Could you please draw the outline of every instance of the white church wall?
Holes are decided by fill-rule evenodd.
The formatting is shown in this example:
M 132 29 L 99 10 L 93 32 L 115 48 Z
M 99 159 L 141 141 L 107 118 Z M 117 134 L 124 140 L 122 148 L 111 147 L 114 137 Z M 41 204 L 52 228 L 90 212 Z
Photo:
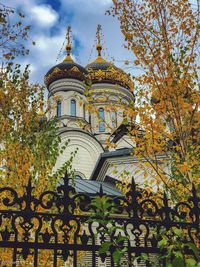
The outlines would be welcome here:
M 61 114 L 62 116 L 66 115 L 70 116 L 71 114 L 70 105 L 71 107 L 71 100 L 75 100 L 76 102 L 76 116 L 79 117 L 84 117 L 83 106 L 84 101 L 85 103 L 85 96 L 77 92 L 69 91 L 63 91 L 61 92 L 57 92 L 50 98 L 52 102 L 53 106 L 53 111 L 52 115 L 55 116 L 56 116 L 57 101 L 60 101 L 61 103 Z M 88 121 L 88 111 L 86 111 L 86 118 Z
M 61 135 L 63 145 L 68 139 L 70 140 L 69 144 L 62 155 L 61 154 L 57 161 L 56 168 L 57 169 L 66 161 L 70 158 L 71 154 L 71 152 L 74 152 L 78 147 L 78 151 L 73 161 L 72 166 L 78 173 L 82 173 L 84 177 L 82 178 L 86 178 L 89 179 L 97 160 L 99 156 L 103 151 L 103 149 L 99 143 L 93 138 L 86 133 L 79 131 L 67 131 L 62 134 Z
M 121 101 L 126 101 L 127 104 L 134 100 L 133 95 L 126 89 L 118 85 L 110 84 L 99 83 L 92 85 L 92 86 L 90 90 L 91 95 L 93 96 L 93 100 L 94 102 L 93 104 L 97 111 L 100 107 L 102 107 L 108 111 L 108 106 L 111 107 L 116 108 L 117 114 L 117 119 L 118 125 L 120 125 L 123 119 L 123 112 L 120 108 L 120 105 Z M 105 112 L 105 121 L 110 127 L 112 124 L 112 119 L 111 121 L 110 110 L 109 112 Z M 98 116 L 94 116 L 95 121 L 94 123 L 94 127 L 93 131 L 98 133 L 98 126 L 97 128 L 98 122 Z M 107 130 L 111 128 L 107 127 Z
M 115 145 L 116 145 L 114 149 L 129 148 L 134 148 L 135 146 L 135 142 L 127 135 L 123 136 Z
M 71 110 L 70 109 L 71 101 L 73 98 L 76 102 L 76 116 L 79 117 L 84 117 L 83 105 L 86 101 L 84 94 L 85 87 L 84 83 L 78 80 L 72 79 L 59 79 L 61 80 L 54 81 L 49 87 L 49 100 L 51 101 L 53 108 L 52 113 L 51 111 L 51 116 L 56 116 L 56 105 L 58 100 L 61 101 L 61 114 L 62 116 L 66 115 L 70 116 Z M 85 118 L 88 122 L 89 120 L 89 114 L 87 110 L 85 112 Z
M 134 100 L 133 94 L 125 88 L 121 86 L 113 84 L 101 83 L 91 85 L 90 92 L 93 100 L 92 104 L 94 108 L 97 113 L 93 113 L 91 117 L 91 127 L 92 131 L 96 136 L 97 139 L 106 147 L 106 141 L 109 137 L 108 133 L 109 134 L 113 132 L 123 121 L 123 111 L 120 106 L 121 102 L 129 104 Z M 98 112 L 99 108 L 104 108 L 105 131 L 100 133 L 99 129 L 99 117 Z M 116 128 L 113 122 L 112 115 L 112 106 L 114 111 L 116 111 Z

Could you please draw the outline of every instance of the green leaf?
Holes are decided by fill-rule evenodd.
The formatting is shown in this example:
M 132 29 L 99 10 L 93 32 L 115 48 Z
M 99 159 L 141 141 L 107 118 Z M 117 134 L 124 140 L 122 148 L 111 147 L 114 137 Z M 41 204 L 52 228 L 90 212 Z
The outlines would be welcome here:
M 161 248 L 165 247 L 166 246 L 168 242 L 167 243 L 167 239 L 163 239 L 158 242 L 158 247 Z
M 170 255 L 172 253 L 170 252 L 174 249 L 174 245 L 170 245 L 167 247 L 167 251 L 169 252 Z
M 176 258 L 183 258 L 183 256 L 181 252 L 180 251 L 176 251 L 174 254 Z
M 173 260 L 172 265 L 172 267 L 186 267 L 184 266 L 184 262 L 183 258 L 179 257 L 177 257 Z
M 113 207 L 112 208 L 110 212 L 113 213 L 115 213 L 119 210 L 117 208 Z
M 128 237 L 124 236 L 117 236 L 117 242 L 125 241 L 128 240 Z
M 110 247 L 112 244 L 112 242 L 106 242 L 104 243 L 103 243 L 99 249 L 99 254 L 103 254 L 109 251 Z
M 145 261 L 149 260 L 149 255 L 145 253 L 142 253 L 141 255 L 141 259 Z
M 175 227 L 173 227 L 173 230 L 176 235 L 180 237 L 182 237 L 183 233 L 182 230 Z
M 118 249 L 114 251 L 113 255 L 113 259 L 116 265 L 119 266 L 121 259 L 124 253 L 124 252 Z
M 187 243 L 186 246 L 190 248 L 193 252 L 195 256 L 199 261 L 200 258 L 199 251 L 197 247 L 196 248 L 195 244 L 191 243 Z
M 192 267 L 197 266 L 196 263 L 197 262 L 193 259 L 186 259 L 186 266 L 188 267 Z

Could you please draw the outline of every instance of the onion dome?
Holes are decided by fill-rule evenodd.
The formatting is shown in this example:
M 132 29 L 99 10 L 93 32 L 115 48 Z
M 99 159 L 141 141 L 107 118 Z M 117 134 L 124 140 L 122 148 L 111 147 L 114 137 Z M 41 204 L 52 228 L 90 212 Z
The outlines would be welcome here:
M 67 41 L 66 50 L 67 54 L 63 62 L 60 63 L 52 67 L 47 73 L 44 78 L 46 86 L 49 87 L 50 84 L 55 81 L 61 79 L 67 78 L 76 79 L 81 81 L 85 81 L 87 72 L 85 68 L 78 64 L 74 62 L 71 56 L 71 50 L 70 35 L 71 29 L 72 28 L 68 27 L 67 37 Z
M 97 30 L 97 36 L 98 42 L 96 46 L 97 52 L 98 52 L 98 56 L 94 61 L 90 63 L 86 66 L 86 70 L 88 71 L 88 75 L 93 84 L 98 83 L 106 83 L 117 84 L 122 86 L 128 89 L 132 90 L 133 84 L 130 79 L 129 75 L 119 68 L 117 67 L 112 63 L 107 61 L 101 56 L 102 46 L 100 40 L 100 33 L 101 27 L 102 26 L 98 25 Z

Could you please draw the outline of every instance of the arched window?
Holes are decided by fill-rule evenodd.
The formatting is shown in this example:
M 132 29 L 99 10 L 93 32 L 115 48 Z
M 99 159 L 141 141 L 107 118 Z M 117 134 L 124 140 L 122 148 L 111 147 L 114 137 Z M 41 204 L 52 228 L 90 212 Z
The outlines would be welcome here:
M 86 119 L 86 115 L 85 102 L 83 105 L 83 115 L 84 119 Z
M 99 132 L 104 132 L 105 130 L 105 122 L 104 109 L 103 108 L 99 108 L 99 121 L 100 119 L 99 124 Z
M 111 113 L 112 126 L 115 128 L 117 127 L 117 112 L 113 111 Z
M 80 180 L 85 179 L 85 175 L 82 173 L 81 172 L 77 172 L 76 174 L 75 172 L 75 178 L 78 179 L 82 179 Z
M 76 116 L 76 102 L 73 98 L 71 101 L 71 116 Z
M 57 117 L 61 117 L 61 101 L 58 101 L 57 104 L 57 114 L 56 112 Z

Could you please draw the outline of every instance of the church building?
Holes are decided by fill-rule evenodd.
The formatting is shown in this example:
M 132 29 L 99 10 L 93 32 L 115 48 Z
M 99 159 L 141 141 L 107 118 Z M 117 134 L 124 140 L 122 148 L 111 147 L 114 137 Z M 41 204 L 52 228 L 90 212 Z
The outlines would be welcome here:
M 82 66 L 73 61 L 71 54 L 70 28 L 68 28 L 66 51 L 66 56 L 64 61 L 52 67 L 45 76 L 45 83 L 47 87 L 49 100 L 54 106 L 51 116 L 56 116 L 59 123 L 59 133 L 63 143 L 70 139 L 69 144 L 64 152 L 59 158 L 56 167 L 59 168 L 70 156 L 78 147 L 78 151 L 73 161 L 73 167 L 76 172 L 76 187 L 77 191 L 92 193 L 99 191 L 100 184 L 102 184 L 104 192 L 110 194 L 117 194 L 115 183 L 122 178 L 124 172 L 132 176 L 135 172 L 135 178 L 138 183 L 137 177 L 141 177 L 145 167 L 141 169 L 141 163 L 130 154 L 134 148 L 134 144 L 126 133 L 126 126 L 124 123 L 123 112 L 127 105 L 134 105 L 135 100 L 133 90 L 133 84 L 129 75 L 112 63 L 107 61 L 102 56 L 101 29 L 99 24 L 97 30 L 96 59 L 86 66 Z M 132 124 L 134 125 L 134 118 L 130 118 Z M 109 139 L 111 146 L 106 145 Z M 86 97 L 85 91 L 90 94 Z M 86 108 L 89 104 L 90 108 Z

